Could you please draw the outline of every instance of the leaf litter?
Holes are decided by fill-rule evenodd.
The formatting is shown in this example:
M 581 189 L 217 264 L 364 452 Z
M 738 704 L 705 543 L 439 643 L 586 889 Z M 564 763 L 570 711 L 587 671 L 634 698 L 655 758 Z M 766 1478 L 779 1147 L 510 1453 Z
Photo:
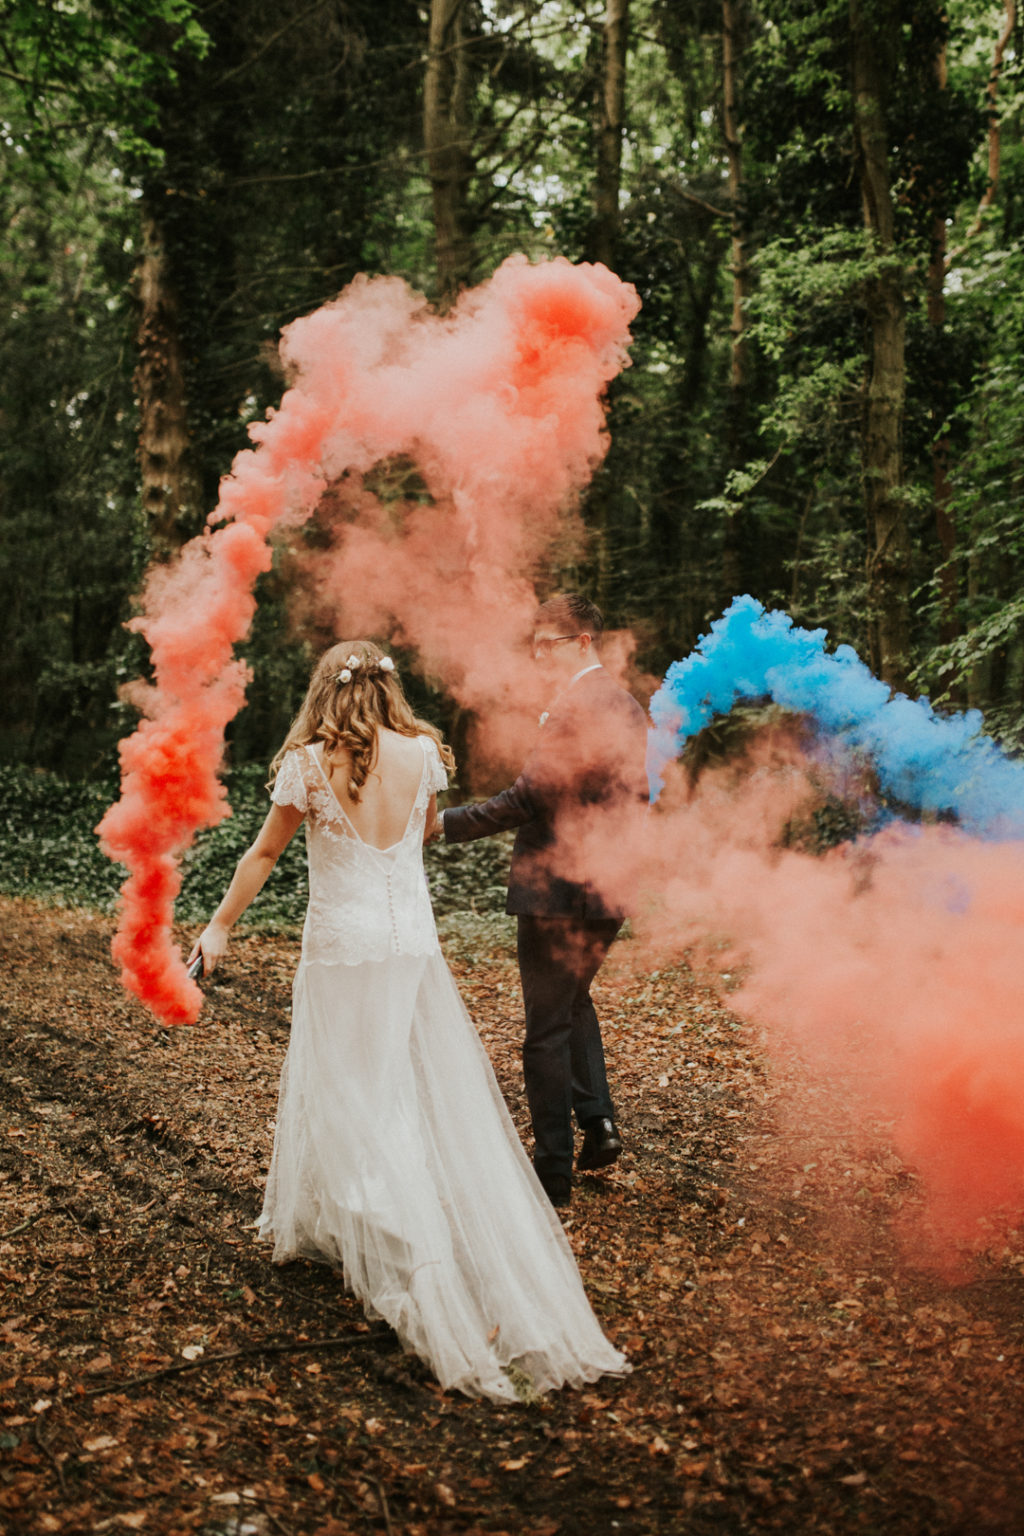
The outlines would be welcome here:
M 108 956 L 110 919 L 4 898 L 0 1179 L 0 1526 L 18 1534 L 140 1531 L 158 1536 L 347 1536 L 381 1530 L 389 1536 L 572 1536 L 723 1532 L 1016 1533 L 1024 1506 L 1023 1240 L 1019 1226 L 1001 1234 L 955 1281 L 915 1265 L 897 1234 L 921 1202 L 916 1180 L 871 1126 L 855 1142 L 829 1118 L 827 1087 L 792 1067 L 783 1083 L 768 1073 L 755 1031 L 731 1015 L 717 990 L 681 965 L 644 972 L 627 941 L 615 947 L 595 989 L 627 1152 L 611 1171 L 579 1179 L 564 1223 L 597 1314 L 635 1366 L 632 1376 L 508 1408 L 446 1394 L 382 1324 L 369 1324 L 334 1272 L 305 1262 L 274 1268 L 253 1235 L 271 1143 L 297 941 L 259 933 L 237 937 L 196 1028 L 162 1031 L 120 990 Z M 487 950 L 450 944 L 454 970 L 522 1134 L 528 1121 L 521 1081 L 518 981 L 506 942 Z

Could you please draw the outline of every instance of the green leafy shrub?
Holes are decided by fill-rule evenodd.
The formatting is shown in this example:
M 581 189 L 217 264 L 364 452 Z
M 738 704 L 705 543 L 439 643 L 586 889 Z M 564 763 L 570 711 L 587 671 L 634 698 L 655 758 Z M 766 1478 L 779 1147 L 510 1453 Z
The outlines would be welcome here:
M 0 766 L 0 891 L 8 895 L 29 896 L 56 904 L 110 912 L 127 871 L 101 853 L 94 829 L 119 790 L 115 781 L 71 782 L 37 770 Z M 226 775 L 232 815 L 199 836 L 183 858 L 183 885 L 176 907 L 177 918 L 188 924 L 204 922 L 219 902 L 241 855 L 253 840 L 269 808 L 263 767 L 246 765 Z M 428 883 L 438 918 L 455 920 L 460 913 L 481 920 L 470 925 L 474 933 L 495 927 L 495 939 L 509 926 L 502 920 L 510 838 L 502 837 L 464 845 L 431 844 L 426 857 Z M 307 870 L 304 839 L 299 833 L 284 852 L 265 888 L 242 921 L 245 927 L 282 931 L 301 927 L 307 899 Z M 453 932 L 459 923 L 445 920 L 443 930 Z

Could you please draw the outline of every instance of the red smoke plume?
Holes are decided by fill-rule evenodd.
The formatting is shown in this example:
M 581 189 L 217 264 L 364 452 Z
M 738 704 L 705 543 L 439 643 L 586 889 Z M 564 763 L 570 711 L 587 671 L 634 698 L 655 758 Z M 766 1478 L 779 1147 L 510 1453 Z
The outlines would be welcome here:
M 399 637 L 460 702 L 481 716 L 494 752 L 522 761 L 532 741 L 522 722 L 549 701 L 535 698 L 534 670 L 519 646 L 533 613 L 534 577 L 555 537 L 565 537 L 567 509 L 605 450 L 601 390 L 622 365 L 637 296 L 605 269 L 555 262 L 534 268 L 517 258 L 442 319 L 397 279 L 359 280 L 336 302 L 287 328 L 281 351 L 292 385 L 226 478 L 211 525 L 173 565 L 150 574 L 138 626 L 151 645 L 155 683 L 134 690 L 145 718 L 122 747 L 123 793 L 100 825 L 104 848 L 130 868 L 114 950 L 126 984 L 164 1021 L 193 1021 L 201 1001 L 170 939 L 180 856 L 197 831 L 229 813 L 218 777 L 225 726 L 243 704 L 246 674 L 232 653 L 253 618 L 253 581 L 271 563 L 270 534 L 305 522 L 328 493 L 342 511 L 331 552 L 317 556 L 316 578 L 339 633 Z M 706 954 L 744 979 L 729 1004 L 761 1024 L 783 1088 L 787 1050 L 794 1043 L 821 1067 L 851 1125 L 886 1120 L 895 1149 L 920 1172 L 942 1237 L 978 1239 L 978 1221 L 1024 1196 L 1024 1035 L 1020 1023 L 1019 957 L 1024 950 L 1024 885 L 1018 844 L 982 844 L 945 827 L 899 828 L 820 858 L 779 847 L 780 830 L 808 798 L 807 763 L 797 754 L 704 776 L 691 796 L 678 769 L 649 819 L 647 846 L 615 826 L 589 831 L 583 862 L 612 891 L 642 877 L 647 894 L 634 953 Z M 381 503 L 370 471 L 398 457 L 415 463 L 424 492 L 401 503 Z
M 171 940 L 172 905 L 180 885 L 179 859 L 198 830 L 230 814 L 218 776 L 225 726 L 243 704 L 247 671 L 231 656 L 253 619 L 253 582 L 272 562 L 267 539 L 275 528 L 307 520 L 328 488 L 345 476 L 345 500 L 357 510 L 322 578 L 347 633 L 396 633 L 464 705 L 512 720 L 523 689 L 522 661 L 515 654 L 534 606 L 533 575 L 579 490 L 605 452 L 603 388 L 627 362 L 628 326 L 640 307 L 635 291 L 602 266 L 573 266 L 562 258 L 536 267 L 515 256 L 442 318 L 397 278 L 359 279 L 336 301 L 286 328 L 281 351 L 291 382 L 278 410 L 249 432 L 256 446 L 237 456 L 207 530 L 185 547 L 178 562 L 150 573 L 136 626 L 151 644 L 154 684 L 136 685 L 132 697 L 146 717 L 121 747 L 122 795 L 98 827 L 105 852 L 129 868 L 114 949 L 125 984 L 164 1022 L 193 1022 L 202 1000 Z M 362 475 L 396 455 L 416 462 L 430 501 L 387 510 L 359 487 Z
M 924 1226 L 906 1234 L 917 1251 L 948 1266 L 956 1242 L 986 1239 L 980 1218 L 1017 1224 L 1024 1193 L 1024 1031 L 1021 1026 L 1020 956 L 1024 951 L 1024 876 L 1019 843 L 984 843 L 947 826 L 894 824 L 870 838 L 815 856 L 780 845 L 784 826 L 808 808 L 807 762 L 784 752 L 704 774 L 691 794 L 678 765 L 671 765 L 665 799 L 652 813 L 647 861 L 648 908 L 639 925 L 643 944 L 733 975 L 728 1006 L 761 1025 L 784 1108 L 789 1056 L 793 1046 L 828 1087 L 831 1112 L 853 1138 L 882 1123 L 894 1149 L 919 1174 L 927 1202 Z

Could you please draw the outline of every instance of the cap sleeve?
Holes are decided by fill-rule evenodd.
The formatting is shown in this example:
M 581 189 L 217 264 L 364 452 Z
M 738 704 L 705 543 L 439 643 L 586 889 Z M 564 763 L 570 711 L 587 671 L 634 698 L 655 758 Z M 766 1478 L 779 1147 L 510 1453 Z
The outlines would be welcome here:
M 427 755 L 427 787 L 432 794 L 445 790 L 448 786 L 448 778 L 447 773 L 442 763 L 437 745 L 431 737 L 424 737 Z
M 273 804 L 293 807 L 304 813 L 308 810 L 308 792 L 300 752 L 293 750 L 286 754 L 278 770 L 271 794 Z

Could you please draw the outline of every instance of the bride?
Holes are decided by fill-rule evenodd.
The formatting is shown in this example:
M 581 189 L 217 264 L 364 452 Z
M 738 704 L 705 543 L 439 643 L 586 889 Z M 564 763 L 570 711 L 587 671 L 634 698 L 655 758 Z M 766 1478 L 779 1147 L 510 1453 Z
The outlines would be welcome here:
M 408 1349 L 428 1362 L 443 1386 L 507 1402 L 518 1397 L 512 1377 L 522 1371 L 536 1392 L 628 1371 L 626 1360 L 605 1339 L 587 1301 L 567 1240 L 518 1140 L 487 1059 L 440 951 L 421 858 L 453 760 L 435 728 L 412 715 L 390 657 L 369 641 L 332 646 L 315 667 L 305 701 L 272 765 L 272 808 L 255 842 L 243 856 L 223 900 L 191 952 L 208 976 L 225 953 L 230 928 L 253 900 L 299 825 L 305 820 L 310 888 L 300 961 L 294 982 L 291 1038 L 281 1078 L 276 1134 L 260 1227 L 278 1262 L 302 1255 L 338 1265 L 370 1317 L 386 1319 Z

